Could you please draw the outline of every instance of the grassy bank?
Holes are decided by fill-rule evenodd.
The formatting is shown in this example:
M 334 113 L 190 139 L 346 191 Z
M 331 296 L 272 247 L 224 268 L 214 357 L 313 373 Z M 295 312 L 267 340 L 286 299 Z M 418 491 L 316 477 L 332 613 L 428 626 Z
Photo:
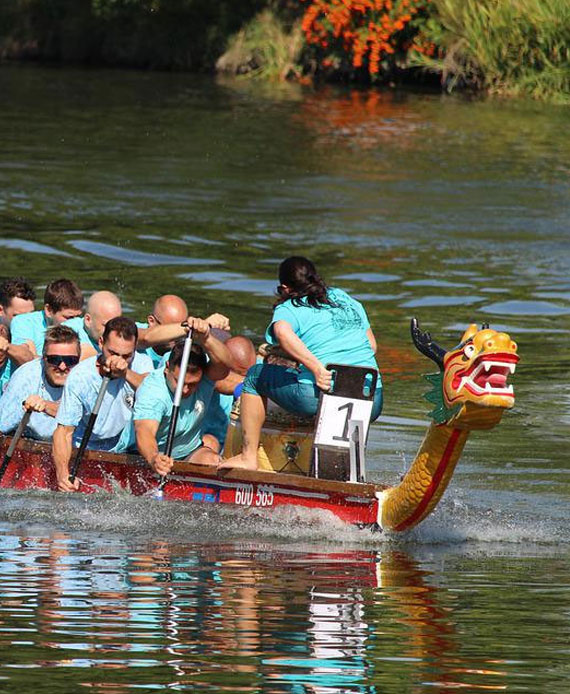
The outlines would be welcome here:
M 528 96 L 539 99 L 570 101 L 570 3 L 566 0 L 432 0 L 432 13 L 422 33 L 425 40 L 437 46 L 437 56 L 420 56 L 416 61 L 440 74 L 448 91 L 459 86 L 510 96 Z
M 10 0 L 0 3 L 0 58 L 23 59 L 175 70 L 216 70 L 265 79 L 339 80 L 372 84 L 425 79 L 426 72 L 437 76 L 446 90 L 466 88 L 483 92 L 564 102 L 570 101 L 570 2 L 566 0 L 342 0 L 143 0 Z

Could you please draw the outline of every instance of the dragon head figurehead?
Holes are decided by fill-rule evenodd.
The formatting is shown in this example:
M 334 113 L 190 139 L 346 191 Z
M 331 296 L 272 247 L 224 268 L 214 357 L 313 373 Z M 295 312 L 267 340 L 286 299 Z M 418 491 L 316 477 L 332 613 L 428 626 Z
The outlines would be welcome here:
M 504 411 L 514 405 L 514 388 L 508 382 L 509 376 L 514 373 L 519 360 L 516 344 L 508 334 L 492 330 L 486 323 L 480 330 L 475 324 L 469 325 L 458 345 L 447 352 L 433 341 L 429 333 L 420 330 L 417 320 L 413 318 L 411 324 L 412 339 L 418 350 L 438 364 L 440 372 L 426 377 L 434 388 L 425 397 L 436 406 L 430 415 L 437 424 L 449 424 L 457 428 L 480 429 L 492 428 L 499 422 Z

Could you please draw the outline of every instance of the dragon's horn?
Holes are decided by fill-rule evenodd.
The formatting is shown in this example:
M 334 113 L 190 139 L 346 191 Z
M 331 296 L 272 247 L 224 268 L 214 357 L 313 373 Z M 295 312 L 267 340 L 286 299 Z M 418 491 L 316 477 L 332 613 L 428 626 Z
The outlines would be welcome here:
M 443 349 L 432 340 L 430 333 L 421 331 L 419 327 L 418 321 L 415 317 L 411 319 L 410 327 L 412 339 L 417 349 L 423 354 L 437 363 L 440 368 L 443 368 L 443 362 L 446 351 Z

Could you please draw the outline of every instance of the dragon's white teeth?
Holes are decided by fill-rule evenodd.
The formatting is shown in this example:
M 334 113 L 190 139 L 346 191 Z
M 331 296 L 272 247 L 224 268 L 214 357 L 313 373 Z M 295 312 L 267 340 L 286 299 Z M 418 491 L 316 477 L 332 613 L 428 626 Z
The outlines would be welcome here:
M 516 366 L 514 363 L 509 365 L 510 372 L 511 374 L 515 373 L 516 367 Z
M 510 393 L 513 394 L 514 392 L 513 385 L 509 385 L 506 390 Z
M 486 372 L 488 372 L 489 371 L 491 367 L 491 363 L 489 362 L 484 362 L 484 367 Z
M 493 389 L 490 383 L 488 381 L 485 386 L 485 391 L 491 392 Z

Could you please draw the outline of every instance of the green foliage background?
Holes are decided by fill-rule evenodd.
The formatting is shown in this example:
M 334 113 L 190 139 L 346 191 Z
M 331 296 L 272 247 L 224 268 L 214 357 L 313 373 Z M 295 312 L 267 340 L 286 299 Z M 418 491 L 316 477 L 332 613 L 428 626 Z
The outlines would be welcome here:
M 216 69 L 268 79 L 279 79 L 306 74 L 328 77 L 320 64 L 322 57 L 303 40 L 299 20 L 310 3 L 299 0 L 0 0 L 0 58 L 173 70 L 212 71 Z M 423 27 L 418 27 L 423 41 L 435 46 L 435 54 L 430 57 L 410 52 L 397 76 L 414 80 L 428 73 L 437 75 L 447 90 L 460 87 L 511 96 L 524 96 L 567 103 L 570 99 L 570 0 L 432 0 L 429 16 L 422 16 Z M 394 79 L 394 70 L 384 66 L 383 81 Z M 355 73 L 343 73 L 339 78 L 347 81 L 359 78 Z

